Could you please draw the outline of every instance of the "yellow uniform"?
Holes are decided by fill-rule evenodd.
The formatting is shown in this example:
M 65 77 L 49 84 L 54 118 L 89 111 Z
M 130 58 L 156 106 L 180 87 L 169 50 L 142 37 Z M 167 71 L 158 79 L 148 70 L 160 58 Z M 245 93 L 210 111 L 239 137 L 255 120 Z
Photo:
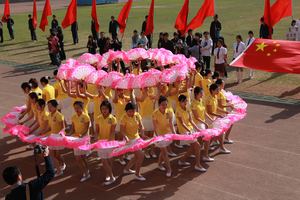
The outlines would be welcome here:
M 209 88 L 212 83 L 213 82 L 209 79 L 205 78 L 202 80 L 202 87 L 205 97 L 208 97 L 210 94 Z
M 211 106 L 212 112 L 213 113 L 217 114 L 215 113 L 217 113 L 218 102 L 217 97 L 215 97 L 211 95 L 209 95 L 206 100 L 205 105 L 206 103 L 206 111 L 207 109 L 208 111 L 207 106 Z
M 73 102 L 72 104 L 74 104 L 74 102 L 79 101 L 83 103 L 84 105 L 83 104 L 83 109 L 85 113 L 88 113 L 88 105 L 90 101 L 90 100 L 91 99 L 87 98 L 75 97 L 77 98 L 72 98 Z
M 49 84 L 48 84 L 43 88 L 42 92 L 45 97 L 45 101 L 47 102 L 53 99 L 55 99 L 55 91 L 54 87 Z
M 145 98 L 143 102 L 139 102 L 140 112 L 139 111 L 140 115 L 144 118 L 147 117 L 151 117 L 154 110 L 154 104 L 155 100 L 150 97 L 154 95 L 154 91 L 153 88 L 149 88 L 147 93 L 147 97 Z
M 142 73 L 142 70 L 138 68 L 134 68 L 132 72 L 134 75 L 138 75 Z
M 31 105 L 31 111 L 33 114 L 35 119 L 38 119 L 38 114 L 37 103 L 33 104 L 32 102 Z
M 49 116 L 49 112 L 48 112 L 44 109 L 43 111 L 39 111 L 38 114 L 38 119 L 39 129 L 42 130 L 46 128 L 47 128 L 47 127 L 49 123 L 48 124 Z M 48 132 L 42 133 L 40 134 L 44 135 L 48 135 L 52 132 L 49 131 Z
M 98 95 L 98 89 L 96 85 L 92 84 L 88 84 L 87 87 L 87 92 L 93 95 Z M 90 100 L 93 101 L 94 101 L 94 99 Z
M 77 113 L 72 116 L 72 121 L 74 132 L 73 136 L 77 137 L 81 137 L 85 135 L 87 132 L 89 126 L 90 118 L 87 113 L 82 113 L 79 117 Z M 87 128 L 86 126 L 87 124 Z
M 33 89 L 32 87 L 31 92 L 35 92 L 40 100 L 42 97 L 43 92 L 42 91 L 38 86 L 37 88 Z
M 205 107 L 202 99 L 198 100 L 194 99 L 191 104 L 191 109 L 192 111 L 196 111 L 197 114 L 200 119 L 204 122 L 205 122 Z M 201 121 L 198 121 L 197 118 L 196 120 L 193 113 L 192 117 L 193 115 L 193 120 L 197 123 Z
M 118 121 L 120 121 L 122 117 L 125 113 L 125 107 L 128 101 L 128 98 L 124 97 L 125 98 L 118 98 L 118 102 L 116 103 L 114 103 L 114 109 L 115 115 Z
M 107 118 L 104 118 L 103 115 L 99 115 L 96 119 L 96 124 L 97 124 L 99 128 L 98 137 L 99 140 L 108 140 L 110 139 L 111 129 L 112 126 L 116 126 L 117 122 L 116 116 L 115 118 L 111 113 Z M 112 139 L 114 140 L 114 134 Z
M 65 93 L 64 93 L 59 81 L 56 81 L 53 85 L 53 86 L 55 90 L 56 95 L 55 98 L 57 100 L 62 100 L 68 97 L 69 96 Z
M 218 101 L 218 103 L 222 104 L 219 106 L 226 106 L 227 104 L 227 99 L 225 95 L 223 90 L 222 90 L 218 93 L 217 97 Z M 226 107 L 223 107 L 223 110 L 226 111 Z
M 165 134 L 172 133 L 172 131 L 170 127 L 169 120 L 172 119 L 173 114 L 171 110 L 166 109 L 165 113 L 160 113 L 162 112 L 158 109 L 156 109 L 153 113 L 152 118 L 155 122 L 156 120 L 156 133 L 159 135 L 163 135 Z
M 201 74 L 198 72 L 195 74 L 195 80 L 194 85 L 195 87 L 199 87 L 203 88 L 202 83 L 203 78 Z
M 112 92 L 111 88 L 105 88 L 104 93 L 109 99 L 111 99 L 113 95 L 112 96 Z
M 96 97 L 94 97 L 94 119 L 96 119 L 101 113 L 100 107 L 102 102 L 106 99 L 108 99 L 108 97 L 105 97 L 105 98 L 101 96 L 100 97 L 98 96 Z
M 51 131 L 51 133 L 58 133 L 64 128 L 63 123 L 64 125 L 64 117 L 60 112 L 56 111 L 56 112 L 52 114 L 51 112 L 49 115 L 49 124 Z
M 140 123 L 142 118 L 141 118 L 140 114 L 136 112 L 133 117 L 130 117 L 126 114 L 124 114 L 121 120 L 120 124 L 123 126 L 125 126 L 124 130 L 126 135 L 130 140 L 137 139 L 140 137 L 139 134 L 139 123 Z
M 178 108 L 177 106 L 176 113 L 176 117 L 178 129 L 178 132 L 181 134 L 183 134 L 189 131 L 192 131 L 193 129 L 193 127 L 191 123 L 190 124 L 189 116 L 189 112 L 191 111 L 187 110 L 183 110 L 180 106 Z M 181 123 L 180 124 L 179 118 L 181 118 L 184 124 L 187 126 L 188 130 L 185 129 Z

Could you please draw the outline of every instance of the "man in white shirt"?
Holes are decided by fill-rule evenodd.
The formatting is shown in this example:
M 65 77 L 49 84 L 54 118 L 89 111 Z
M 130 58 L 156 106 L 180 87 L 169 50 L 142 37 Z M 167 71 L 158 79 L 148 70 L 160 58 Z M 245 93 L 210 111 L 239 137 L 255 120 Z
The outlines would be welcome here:
M 242 38 L 241 35 L 237 35 L 236 37 L 236 41 L 233 45 L 233 51 L 234 49 L 233 56 L 233 60 L 237 58 L 239 55 L 243 53 L 246 48 L 246 45 L 242 42 Z M 243 77 L 243 68 L 238 67 L 236 70 L 237 72 L 237 84 L 242 83 Z
M 201 42 L 201 53 L 203 60 L 205 68 L 206 69 L 210 69 L 211 54 L 213 43 L 212 39 L 210 39 L 209 34 L 210 33 L 206 31 L 205 33 L 204 31 L 204 38 Z
M 225 76 L 225 68 L 227 64 L 227 50 L 223 45 L 223 40 L 219 39 L 216 46 L 217 46 L 214 50 L 214 58 L 215 72 L 217 72 L 219 73 L 221 78 L 224 78 Z
M 248 33 L 248 37 L 245 43 L 247 48 L 249 46 L 255 41 L 253 40 L 255 40 L 253 31 L 250 30 Z M 254 71 L 251 69 L 250 69 L 249 73 L 249 77 L 251 80 L 254 76 Z

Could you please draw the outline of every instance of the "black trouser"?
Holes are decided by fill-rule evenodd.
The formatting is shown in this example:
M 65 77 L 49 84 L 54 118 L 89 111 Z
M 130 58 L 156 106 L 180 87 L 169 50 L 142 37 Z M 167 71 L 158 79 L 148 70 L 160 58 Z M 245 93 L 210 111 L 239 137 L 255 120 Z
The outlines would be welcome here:
M 51 60 L 51 64 L 55 65 L 59 67 L 61 63 L 60 58 L 58 53 L 49 53 L 50 58 Z
M 37 40 L 35 29 L 30 29 L 31 39 L 33 41 Z
M 66 59 L 66 55 L 64 49 L 64 42 L 60 42 L 59 45 L 60 43 L 60 48 L 59 55 L 61 60 L 65 60 Z
M 152 39 L 151 35 L 148 35 L 146 36 L 148 40 L 148 45 L 147 43 L 148 48 L 152 48 Z
M 78 38 L 78 32 L 76 31 L 72 31 L 73 43 L 76 44 L 77 44 L 79 39 Z
M 210 67 L 211 57 L 209 56 L 203 56 L 203 60 L 205 68 L 206 69 L 210 69 Z
M 8 28 L 9 34 L 11 39 L 14 39 L 14 33 L 13 28 Z
M 4 38 L 3 37 L 3 29 L 0 29 L 0 43 L 3 43 Z

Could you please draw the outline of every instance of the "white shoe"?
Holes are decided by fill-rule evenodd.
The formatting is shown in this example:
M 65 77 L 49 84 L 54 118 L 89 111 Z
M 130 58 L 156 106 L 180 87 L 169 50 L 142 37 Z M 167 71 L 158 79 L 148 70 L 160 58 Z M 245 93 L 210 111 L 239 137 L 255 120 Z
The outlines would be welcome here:
M 109 181 L 110 179 L 109 175 L 108 177 L 105 178 L 105 182 Z
M 88 172 L 87 175 L 85 173 L 83 176 L 80 180 L 80 182 L 84 182 L 92 177 L 91 176 Z
M 193 168 L 197 171 L 202 172 L 206 172 L 207 170 L 205 168 L 196 166 Z
M 96 161 L 100 161 L 101 159 L 101 157 L 97 157 L 96 160 Z
M 232 140 L 228 139 L 224 139 L 224 143 L 227 144 L 233 144 L 235 142 Z
M 208 157 L 203 157 L 202 161 L 203 160 L 205 162 L 213 162 L 214 160 L 214 158 Z
M 124 169 L 123 172 L 125 174 L 133 174 L 137 172 L 134 170 L 129 169 L 129 170 Z
M 145 153 L 145 157 L 146 159 L 150 159 L 151 157 L 149 153 Z
M 191 158 L 195 158 L 196 156 L 192 154 L 193 155 L 188 156 Z
M 145 181 L 146 179 L 146 178 L 140 175 L 140 176 L 135 175 L 135 179 L 141 181 Z
M 116 180 L 116 179 L 114 176 L 112 179 L 111 177 L 108 181 L 104 182 L 104 185 L 107 186 L 113 184 Z
M 161 171 L 166 171 L 166 168 L 164 166 L 160 165 L 158 165 L 158 169 Z
M 127 165 L 125 164 L 127 163 L 123 160 L 118 159 L 117 161 L 123 166 Z
M 180 149 L 183 149 L 183 146 L 176 143 L 175 142 L 174 146 Z
M 63 166 L 60 167 L 61 172 L 62 171 L 65 171 L 66 167 L 66 164 L 64 162 Z
M 232 152 L 226 149 L 221 149 L 220 148 L 219 153 L 224 154 L 230 154 Z
M 171 177 L 172 173 L 171 171 L 169 172 L 167 172 L 166 175 L 167 177 Z
M 178 155 L 173 152 L 168 152 L 168 156 L 172 157 L 176 157 Z
M 184 162 L 179 160 L 178 163 L 179 166 L 189 166 L 192 165 L 188 162 Z
M 150 153 L 150 154 L 152 158 L 157 158 L 157 155 L 154 153 Z

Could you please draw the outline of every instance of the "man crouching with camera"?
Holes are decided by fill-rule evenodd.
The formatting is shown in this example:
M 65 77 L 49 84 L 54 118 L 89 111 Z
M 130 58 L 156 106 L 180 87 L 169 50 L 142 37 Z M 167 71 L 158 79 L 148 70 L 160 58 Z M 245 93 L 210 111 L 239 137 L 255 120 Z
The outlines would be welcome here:
M 12 189 L 10 193 L 6 196 L 5 200 L 40 200 L 44 199 L 42 190 L 43 190 L 48 183 L 52 180 L 55 174 L 52 162 L 50 157 L 48 148 L 40 148 L 36 150 L 35 154 L 38 153 L 42 153 L 40 154 L 44 156 L 46 170 L 45 173 L 40 176 L 38 176 L 38 178 L 33 180 L 28 183 L 24 183 L 22 175 L 20 169 L 17 167 L 7 167 L 3 172 L 3 178 L 7 184 L 11 185 Z

